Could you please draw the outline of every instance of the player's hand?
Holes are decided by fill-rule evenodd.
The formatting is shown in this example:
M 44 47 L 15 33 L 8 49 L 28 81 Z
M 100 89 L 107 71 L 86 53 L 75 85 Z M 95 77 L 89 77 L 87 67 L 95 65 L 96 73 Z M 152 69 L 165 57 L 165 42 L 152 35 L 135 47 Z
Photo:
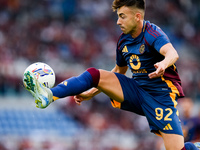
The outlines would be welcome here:
M 159 63 L 154 64 L 154 66 L 156 69 L 157 70 L 153 72 L 148 75 L 150 79 L 159 77 L 164 74 L 166 67 L 166 65 L 161 61 L 162 62 L 157 62 Z
M 78 95 L 76 95 L 75 94 L 74 99 L 76 103 L 76 104 L 81 105 L 82 100 L 83 101 L 89 100 L 94 96 L 92 94 L 87 91 L 82 93 Z

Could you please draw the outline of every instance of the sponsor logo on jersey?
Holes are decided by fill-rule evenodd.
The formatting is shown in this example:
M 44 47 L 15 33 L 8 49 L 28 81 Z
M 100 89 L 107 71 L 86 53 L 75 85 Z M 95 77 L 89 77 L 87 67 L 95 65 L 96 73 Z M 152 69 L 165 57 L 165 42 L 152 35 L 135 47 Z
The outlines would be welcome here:
M 166 127 L 162 129 L 164 130 L 173 130 L 173 129 L 169 123 L 165 126 Z
M 123 50 L 121 51 L 124 52 L 128 52 L 127 46 L 124 46 Z
M 139 57 L 136 55 L 132 55 L 130 58 L 129 62 L 132 68 L 132 69 L 137 70 L 139 70 L 141 66 L 141 63 Z M 134 62 L 137 62 L 137 64 L 134 64 Z

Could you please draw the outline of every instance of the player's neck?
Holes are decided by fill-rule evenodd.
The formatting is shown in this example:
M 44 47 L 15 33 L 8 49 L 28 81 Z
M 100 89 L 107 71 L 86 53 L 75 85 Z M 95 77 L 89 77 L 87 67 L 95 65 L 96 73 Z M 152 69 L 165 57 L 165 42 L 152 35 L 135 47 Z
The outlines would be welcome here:
M 135 32 L 132 32 L 131 35 L 134 39 L 135 38 L 139 36 L 142 31 L 143 25 L 144 20 L 141 20 L 138 24 L 138 25 L 135 30 Z

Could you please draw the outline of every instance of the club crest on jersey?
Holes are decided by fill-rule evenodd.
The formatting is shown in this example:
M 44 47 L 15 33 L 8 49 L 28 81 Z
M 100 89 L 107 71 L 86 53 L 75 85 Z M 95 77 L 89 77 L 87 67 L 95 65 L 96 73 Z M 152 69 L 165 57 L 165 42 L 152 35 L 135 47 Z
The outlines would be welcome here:
M 145 45 L 143 43 L 140 47 L 139 51 L 142 55 L 144 53 L 145 49 Z

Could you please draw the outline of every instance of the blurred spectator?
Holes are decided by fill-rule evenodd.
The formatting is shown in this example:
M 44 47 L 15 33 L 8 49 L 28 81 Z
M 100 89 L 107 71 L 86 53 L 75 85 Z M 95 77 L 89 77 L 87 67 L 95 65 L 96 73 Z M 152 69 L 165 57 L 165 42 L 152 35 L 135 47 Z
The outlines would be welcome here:
M 188 97 L 184 98 L 183 97 L 180 101 L 180 106 L 181 112 L 180 116 L 182 124 L 183 131 L 186 143 L 188 141 L 196 141 L 200 140 L 200 112 L 198 112 L 195 116 L 195 110 L 194 103 L 192 99 Z
M 19 145 L 17 150 L 33 150 L 31 141 L 28 140 L 30 139 L 24 139 L 20 141 Z
M 1 142 L 0 145 L 0 150 L 7 150 L 3 144 Z

